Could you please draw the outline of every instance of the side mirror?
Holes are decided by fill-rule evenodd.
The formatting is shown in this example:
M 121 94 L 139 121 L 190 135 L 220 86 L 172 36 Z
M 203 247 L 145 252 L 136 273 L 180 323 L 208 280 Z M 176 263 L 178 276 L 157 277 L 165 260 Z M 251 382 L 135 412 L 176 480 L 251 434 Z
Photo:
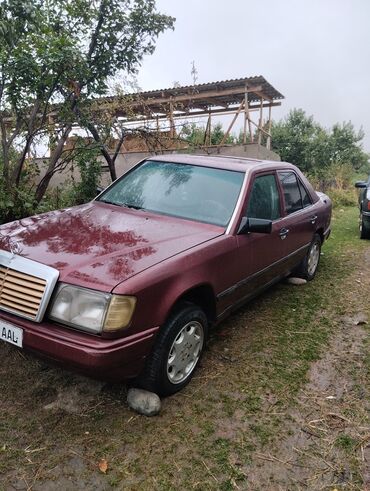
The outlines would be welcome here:
M 355 183 L 355 187 L 358 188 L 367 188 L 367 183 L 364 181 L 359 181 Z
M 239 229 L 237 234 L 258 233 L 262 233 L 267 234 L 271 233 L 272 229 L 272 221 L 264 219 L 252 218 L 243 217 L 241 221 Z
M 105 188 L 99 186 L 97 187 L 96 188 L 96 195 L 99 195 L 104 189 Z

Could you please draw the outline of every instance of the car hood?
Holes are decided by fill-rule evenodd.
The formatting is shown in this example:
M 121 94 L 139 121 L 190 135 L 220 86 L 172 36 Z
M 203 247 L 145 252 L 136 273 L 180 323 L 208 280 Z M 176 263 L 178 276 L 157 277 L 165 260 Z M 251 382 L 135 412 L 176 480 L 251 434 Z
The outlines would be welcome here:
M 110 292 L 121 282 L 168 258 L 220 235 L 224 233 L 224 229 L 220 227 L 167 216 L 159 215 L 141 210 L 134 210 L 97 202 L 92 202 L 85 205 L 38 215 L 0 226 L 0 248 L 55 268 L 60 271 L 60 281 Z

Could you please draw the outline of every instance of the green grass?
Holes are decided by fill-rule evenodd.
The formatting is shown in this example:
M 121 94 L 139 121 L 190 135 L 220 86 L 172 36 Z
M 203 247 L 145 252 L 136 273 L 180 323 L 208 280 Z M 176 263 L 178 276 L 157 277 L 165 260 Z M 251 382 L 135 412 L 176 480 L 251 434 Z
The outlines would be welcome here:
M 351 453 L 355 448 L 358 444 L 358 441 L 349 435 L 345 434 L 340 434 L 336 439 L 335 443 L 337 447 L 341 448 L 342 449 L 348 453 Z
M 248 466 L 258 462 L 257 454 L 274 452 L 283 437 L 290 436 L 292 419 L 291 412 L 300 391 L 305 385 L 310 366 L 324 354 L 332 335 L 336 332 L 340 316 L 351 313 L 353 308 L 347 297 L 352 273 L 359 270 L 363 252 L 369 243 L 358 239 L 356 208 L 335 211 L 332 236 L 324 246 L 319 270 L 315 280 L 301 287 L 281 283 L 268 291 L 225 321 L 221 327 L 223 336 L 213 335 L 200 369 L 189 387 L 179 394 L 163 401 L 163 411 L 158 417 L 150 419 L 134 415 L 125 405 L 125 390 L 116 386 L 110 387 L 86 400 L 81 394 L 82 409 L 75 414 L 44 410 L 46 396 L 75 384 L 75 377 L 55 369 L 40 371 L 38 363 L 31 356 L 24 359 L 15 351 L 0 346 L 0 391 L 2 395 L 2 411 L 0 415 L 0 488 L 15 480 L 14 475 L 32 484 L 34 479 L 46 482 L 56 472 L 62 474 L 65 467 L 70 472 L 78 489 L 92 489 L 99 483 L 119 489 L 167 490 L 184 489 L 255 489 L 248 484 Z M 345 454 L 355 447 L 353 434 L 342 431 L 335 441 L 335 447 Z M 75 471 L 69 461 L 76 453 L 82 456 L 84 471 Z M 109 466 L 107 476 L 100 474 L 96 465 L 102 457 L 107 459 Z M 27 461 L 28 454 L 24 450 L 28 445 L 41 450 L 32 454 L 32 463 Z M 351 420 L 357 417 L 358 409 L 355 405 L 348 409 Z M 360 396 L 363 385 L 360 377 L 354 390 Z M 221 356 L 226 347 L 231 355 L 230 361 Z M 364 372 L 357 366 L 354 379 Z

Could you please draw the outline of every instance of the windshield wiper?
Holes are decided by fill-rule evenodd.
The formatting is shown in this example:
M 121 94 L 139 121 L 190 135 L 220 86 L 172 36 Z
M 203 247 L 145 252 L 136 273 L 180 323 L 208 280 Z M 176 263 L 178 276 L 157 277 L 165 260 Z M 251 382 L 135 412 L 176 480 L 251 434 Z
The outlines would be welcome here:
M 144 209 L 143 207 L 136 205 L 124 203 L 119 203 L 107 200 L 102 199 L 98 200 L 98 201 L 113 205 L 121 207 L 124 207 L 132 209 L 140 210 Z
M 100 199 L 101 200 L 97 200 L 104 203 L 113 205 L 118 206 L 123 206 L 118 203 L 112 201 Z
M 121 203 L 121 206 L 132 209 L 140 210 L 144 209 L 143 207 L 136 205 L 123 203 L 122 205 Z

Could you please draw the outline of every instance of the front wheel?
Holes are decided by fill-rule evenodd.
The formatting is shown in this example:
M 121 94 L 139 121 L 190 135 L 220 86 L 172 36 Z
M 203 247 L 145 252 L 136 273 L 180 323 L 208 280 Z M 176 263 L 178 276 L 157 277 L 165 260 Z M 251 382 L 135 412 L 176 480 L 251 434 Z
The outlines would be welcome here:
M 308 281 L 310 281 L 314 278 L 319 264 L 321 251 L 321 244 L 322 246 L 321 237 L 317 234 L 315 234 L 312 240 L 306 255 L 297 269 L 295 275 Z
M 207 335 L 207 319 L 205 314 L 198 306 L 188 303 L 183 303 L 175 312 L 164 325 L 159 333 L 151 354 L 147 360 L 145 369 L 136 382 L 143 388 L 164 396 L 173 394 L 180 390 L 188 384 L 199 362 L 205 343 Z

